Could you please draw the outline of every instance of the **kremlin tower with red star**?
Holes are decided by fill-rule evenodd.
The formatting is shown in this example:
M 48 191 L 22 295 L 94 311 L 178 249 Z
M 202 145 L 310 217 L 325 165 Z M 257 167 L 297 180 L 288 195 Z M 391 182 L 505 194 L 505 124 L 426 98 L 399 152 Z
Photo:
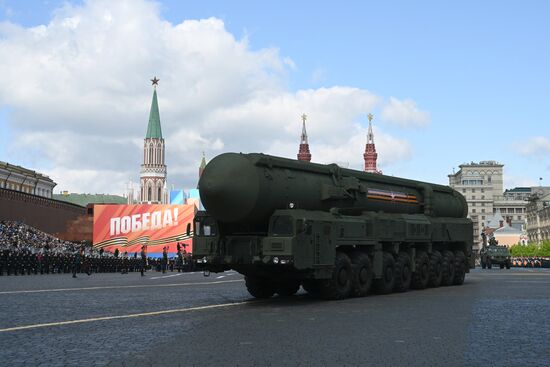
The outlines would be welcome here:
M 364 169 L 365 172 L 380 174 L 382 174 L 382 171 L 377 169 L 377 157 L 378 155 L 376 151 L 374 140 L 374 135 L 372 129 L 372 122 L 373 116 L 370 112 L 368 115 L 369 124 L 367 138 L 367 143 L 365 149 L 365 151 L 363 155 L 365 164 Z

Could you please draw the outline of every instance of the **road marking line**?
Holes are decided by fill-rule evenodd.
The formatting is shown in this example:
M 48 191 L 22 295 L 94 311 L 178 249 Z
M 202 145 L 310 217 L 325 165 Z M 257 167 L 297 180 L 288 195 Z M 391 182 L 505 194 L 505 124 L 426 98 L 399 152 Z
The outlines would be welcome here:
M 5 294 L 21 294 L 34 293 L 53 292 L 76 291 L 111 289 L 139 288 L 160 287 L 169 287 L 186 286 L 207 285 L 227 283 L 238 282 L 245 282 L 241 279 L 236 280 L 229 280 L 208 282 L 186 283 L 177 283 L 149 285 L 138 285 L 116 286 L 98 286 L 94 287 L 72 288 L 49 289 L 31 290 L 9 291 L 0 291 L 0 295 Z
M 16 331 L 40 328 L 75 324 L 79 324 L 100 321 L 121 319 L 143 317 L 187 312 L 203 310 L 236 306 L 254 302 L 255 301 L 244 301 L 242 302 L 229 303 L 223 304 L 202 306 L 187 308 L 176 309 L 141 313 L 112 316 L 108 316 L 84 319 L 57 322 L 38 324 L 20 326 L 8 328 L 0 329 L 0 332 L 5 332 Z
M 217 279 L 221 279 L 225 277 L 223 274 L 222 276 L 219 276 L 215 278 Z
M 165 276 L 152 277 L 148 279 L 150 279 L 154 280 L 155 279 L 160 279 L 174 277 L 179 276 L 185 274 L 183 273 L 176 273 L 178 274 L 173 274 Z

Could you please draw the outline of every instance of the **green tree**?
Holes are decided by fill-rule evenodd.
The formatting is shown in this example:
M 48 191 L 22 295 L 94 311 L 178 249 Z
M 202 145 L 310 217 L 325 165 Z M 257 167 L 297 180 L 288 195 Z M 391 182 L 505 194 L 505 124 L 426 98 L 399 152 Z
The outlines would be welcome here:
M 526 245 L 516 244 L 510 247 L 510 251 L 512 256 L 517 257 L 550 257 L 550 241 L 546 240 L 539 245 L 533 243 Z
M 537 256 L 544 257 L 550 257 L 550 241 L 548 240 L 542 242 L 537 252 Z

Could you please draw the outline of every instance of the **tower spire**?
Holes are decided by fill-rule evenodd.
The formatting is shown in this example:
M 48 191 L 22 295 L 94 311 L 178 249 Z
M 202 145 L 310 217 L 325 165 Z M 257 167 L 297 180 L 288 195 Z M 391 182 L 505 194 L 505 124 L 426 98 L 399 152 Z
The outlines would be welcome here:
M 201 162 L 199 168 L 199 178 L 201 177 L 204 170 L 206 166 L 206 162 L 204 150 L 202 153 L 202 157 Z
M 306 124 L 307 116 L 305 113 L 301 115 L 303 125 L 302 128 L 302 132 L 300 142 L 299 151 L 297 155 L 297 159 L 301 161 L 305 161 L 310 162 L 311 160 L 311 154 L 309 149 L 308 138 L 306 128 Z
M 147 131 L 146 138 L 162 138 L 162 133 L 161 129 L 160 116 L 156 89 L 159 79 L 155 78 L 151 79 L 154 90 L 151 106 L 148 126 Z
M 377 157 L 378 155 L 376 151 L 374 140 L 374 136 L 372 128 L 372 121 L 374 117 L 370 112 L 368 115 L 369 124 L 367 136 L 367 142 L 363 156 L 364 158 L 365 166 L 364 171 L 367 172 L 379 174 L 383 172 L 377 169 Z

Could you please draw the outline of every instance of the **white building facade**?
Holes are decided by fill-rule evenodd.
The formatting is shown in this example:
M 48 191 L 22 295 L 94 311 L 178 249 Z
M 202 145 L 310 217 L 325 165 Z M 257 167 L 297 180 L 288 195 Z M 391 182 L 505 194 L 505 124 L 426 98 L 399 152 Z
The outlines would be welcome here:
M 0 188 L 18 191 L 48 198 L 52 198 L 54 188 L 57 184 L 52 179 L 45 175 L 29 169 L 19 166 L 0 161 Z
M 499 212 L 502 216 L 507 224 L 521 231 L 525 223 L 525 208 L 527 203 L 523 196 L 512 193 L 505 195 L 503 189 L 503 169 L 504 165 L 494 161 L 482 161 L 478 163 L 474 162 L 460 165 L 458 172 L 448 175 L 449 179 L 449 185 L 464 196 L 468 204 L 468 216 L 473 222 L 473 231 L 474 249 L 479 249 L 481 245 L 481 233 L 495 214 Z

